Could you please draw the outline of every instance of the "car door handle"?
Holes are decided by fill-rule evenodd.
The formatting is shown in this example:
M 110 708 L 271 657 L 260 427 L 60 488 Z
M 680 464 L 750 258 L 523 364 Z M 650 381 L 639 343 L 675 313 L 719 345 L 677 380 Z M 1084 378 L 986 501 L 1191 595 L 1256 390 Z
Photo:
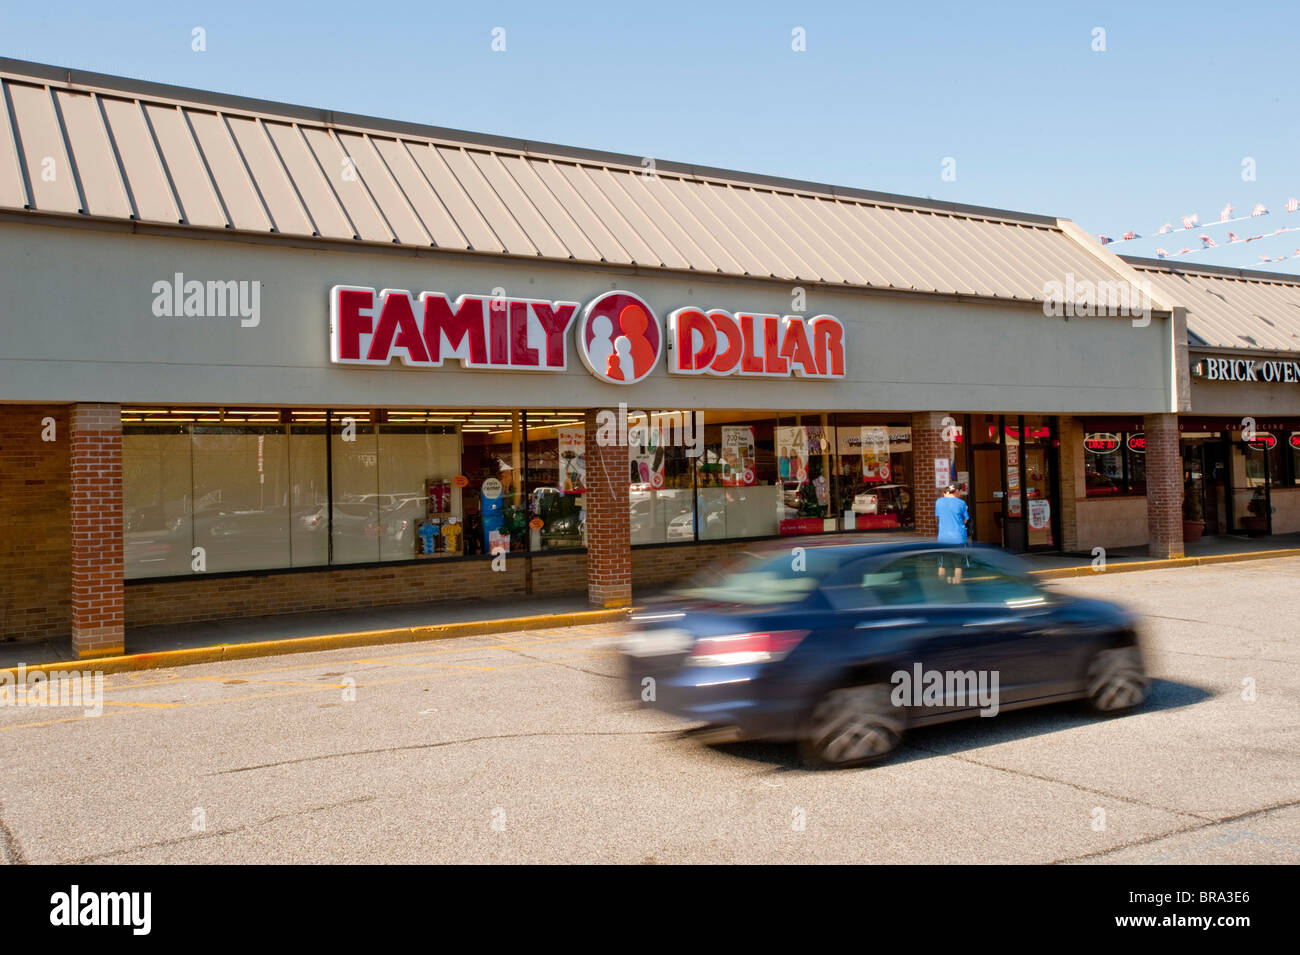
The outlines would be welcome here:
M 859 630 L 878 629 L 922 625 L 928 621 L 923 618 L 893 618 L 893 619 L 874 621 L 863 621 L 855 625 L 855 629 Z

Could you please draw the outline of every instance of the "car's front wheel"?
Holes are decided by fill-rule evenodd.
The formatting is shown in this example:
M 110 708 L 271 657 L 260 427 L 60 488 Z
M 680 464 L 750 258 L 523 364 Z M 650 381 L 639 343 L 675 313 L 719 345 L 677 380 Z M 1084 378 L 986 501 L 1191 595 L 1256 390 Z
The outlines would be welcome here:
M 904 713 L 890 700 L 890 687 L 884 683 L 834 689 L 823 696 L 810 715 L 802 740 L 802 749 L 806 761 L 815 766 L 841 768 L 863 765 L 885 758 L 900 744 L 905 726 Z
M 1101 651 L 1091 661 L 1087 675 L 1088 702 L 1095 712 L 1107 714 L 1116 714 L 1131 710 L 1142 704 L 1146 698 L 1149 685 L 1139 650 L 1135 646 L 1113 648 Z

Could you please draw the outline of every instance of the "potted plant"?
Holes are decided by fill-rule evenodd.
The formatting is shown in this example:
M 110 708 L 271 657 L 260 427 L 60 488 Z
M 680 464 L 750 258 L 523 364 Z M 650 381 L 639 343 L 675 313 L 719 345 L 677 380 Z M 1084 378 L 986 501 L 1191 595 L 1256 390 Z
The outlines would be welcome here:
M 1201 538 L 1205 527 L 1200 490 L 1189 481 L 1185 487 L 1183 503 L 1183 539 L 1185 543 L 1198 542 Z
M 1252 537 L 1259 537 L 1267 535 L 1267 505 L 1264 487 L 1256 487 L 1251 499 L 1248 503 L 1247 510 L 1249 515 L 1242 519 L 1243 528 Z

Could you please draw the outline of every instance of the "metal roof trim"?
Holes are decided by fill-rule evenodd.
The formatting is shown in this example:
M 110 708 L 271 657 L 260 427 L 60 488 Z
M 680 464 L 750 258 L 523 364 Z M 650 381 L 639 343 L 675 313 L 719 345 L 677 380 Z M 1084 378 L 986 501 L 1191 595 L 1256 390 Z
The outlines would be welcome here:
M 270 118 L 312 123 L 352 132 L 412 136 L 462 148 L 510 151 L 532 157 L 625 167 L 641 172 L 645 158 L 654 158 L 655 170 L 695 179 L 789 191 L 799 194 L 831 197 L 882 206 L 1038 226 L 1056 231 L 1058 221 L 1052 216 L 888 193 L 682 162 L 497 135 L 337 111 L 173 85 L 158 82 L 0 57 L 0 74 L 19 80 L 34 80 L 61 84 L 69 89 L 111 96 L 144 96 L 166 101 L 173 105 L 244 114 L 251 118 Z
M 1117 256 L 1140 270 L 1157 271 L 1176 274 L 1180 273 L 1199 274 L 1215 277 L 1240 279 L 1292 286 L 1300 286 L 1300 275 L 1253 269 L 1248 269 L 1199 263 L 1172 263 L 1164 259 L 1154 259 L 1132 256 Z

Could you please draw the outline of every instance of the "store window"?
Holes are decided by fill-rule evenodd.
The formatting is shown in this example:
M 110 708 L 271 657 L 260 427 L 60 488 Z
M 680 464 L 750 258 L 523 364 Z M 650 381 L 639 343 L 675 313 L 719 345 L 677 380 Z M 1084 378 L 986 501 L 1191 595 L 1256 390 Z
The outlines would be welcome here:
M 1127 496 L 1144 496 L 1146 492 L 1145 459 L 1145 435 L 1141 432 L 1097 432 L 1084 433 L 1086 496 L 1092 498 Z
M 910 425 L 881 416 L 837 414 L 835 418 L 837 453 L 835 477 L 835 514 L 840 517 L 842 530 L 873 530 L 910 527 L 914 525 L 911 430 Z M 956 480 L 955 468 L 952 480 Z
M 586 435 L 583 411 L 328 409 L 152 409 L 124 409 L 124 510 L 127 576 L 133 578 L 295 567 L 312 567 L 585 548 Z M 896 415 L 773 414 L 769 412 L 709 412 L 706 416 L 683 410 L 630 415 L 626 457 L 632 544 L 678 543 L 912 526 L 911 427 Z
M 782 487 L 780 518 L 777 531 L 783 535 L 812 534 L 840 529 L 835 511 L 832 490 L 835 468 L 835 428 L 828 423 L 828 415 L 807 414 L 781 418 L 775 430 L 778 477 Z
M 464 520 L 463 553 L 473 555 L 523 552 L 527 550 L 530 518 L 524 478 L 525 450 L 523 413 L 518 411 L 495 413 L 477 413 L 467 417 L 462 427 L 463 440 L 462 473 L 467 480 L 463 498 Z
M 779 475 L 776 453 L 777 421 L 769 414 L 758 414 L 716 412 L 706 415 L 703 449 L 696 462 L 698 488 L 696 513 L 701 541 L 777 535 L 782 513 L 784 487 Z
M 1242 431 L 1234 430 L 1229 433 L 1231 446 L 1230 459 L 1233 515 L 1237 526 L 1255 532 L 1266 529 L 1271 506 L 1268 493 L 1270 484 L 1277 483 L 1283 473 L 1283 442 L 1277 435 L 1270 432 L 1256 431 L 1254 440 L 1247 442 Z
M 195 425 L 192 431 L 193 477 L 193 546 L 203 548 L 202 558 L 207 572 L 291 566 L 291 516 L 289 504 L 289 444 L 285 426 Z
M 585 547 L 585 498 L 586 476 L 585 420 L 583 412 L 531 411 L 526 414 L 526 438 L 525 455 L 528 531 L 528 548 L 532 553 Z
M 133 426 L 124 414 L 123 459 L 123 507 L 124 573 L 127 578 L 169 576 L 189 573 L 192 559 L 192 449 L 188 425 Z
M 694 485 L 694 458 L 690 452 L 699 448 L 702 436 L 698 434 L 699 418 L 690 411 L 666 411 L 628 416 L 628 471 L 631 544 L 693 541 L 695 534 Z

